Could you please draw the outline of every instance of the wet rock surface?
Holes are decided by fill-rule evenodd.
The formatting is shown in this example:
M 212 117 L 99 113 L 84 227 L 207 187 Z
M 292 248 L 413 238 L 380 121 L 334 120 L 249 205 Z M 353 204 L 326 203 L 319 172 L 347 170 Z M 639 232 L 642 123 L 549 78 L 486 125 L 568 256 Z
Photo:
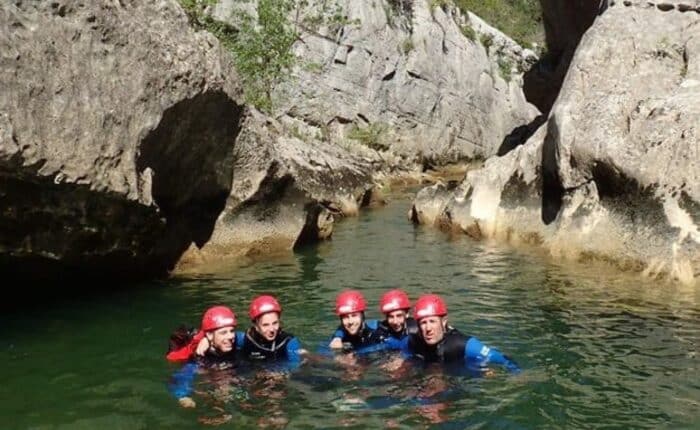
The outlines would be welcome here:
M 678 6 L 672 9 L 647 6 L 612 6 L 597 20 L 583 38 L 547 122 L 527 143 L 504 156 L 488 160 L 483 169 L 471 172 L 443 206 L 436 219 L 450 218 L 450 224 L 465 231 L 476 226 L 484 235 L 514 242 L 527 242 L 542 245 L 554 255 L 581 259 L 594 258 L 611 261 L 624 268 L 642 271 L 650 276 L 666 276 L 689 283 L 697 282 L 700 272 L 700 187 L 700 144 L 696 130 L 700 119 L 700 61 L 700 19 L 695 12 L 682 12 Z

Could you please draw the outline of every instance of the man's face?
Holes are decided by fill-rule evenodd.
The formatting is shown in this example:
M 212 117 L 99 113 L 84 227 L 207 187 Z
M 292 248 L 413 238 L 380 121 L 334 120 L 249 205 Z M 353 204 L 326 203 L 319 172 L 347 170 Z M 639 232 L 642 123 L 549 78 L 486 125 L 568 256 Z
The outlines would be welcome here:
M 254 322 L 254 326 L 255 330 L 267 340 L 272 341 L 276 338 L 279 332 L 280 327 L 280 323 L 279 314 L 276 312 L 269 312 L 262 315 Z
M 358 334 L 362 323 L 362 312 L 352 312 L 354 313 L 345 314 L 341 316 L 341 322 L 344 328 L 350 335 L 354 335 Z
M 386 319 L 387 323 L 391 329 L 395 332 L 399 332 L 403 330 L 405 326 L 407 315 L 406 310 L 401 309 L 390 312 L 386 314 Z
M 447 322 L 446 318 L 442 318 L 437 316 L 431 316 L 429 317 L 425 317 L 419 320 L 418 324 L 423 338 L 428 345 L 434 345 L 438 343 L 443 339 Z
M 229 352 L 233 349 L 235 336 L 235 326 L 227 326 L 215 330 L 206 334 L 212 346 L 219 351 L 224 353 Z

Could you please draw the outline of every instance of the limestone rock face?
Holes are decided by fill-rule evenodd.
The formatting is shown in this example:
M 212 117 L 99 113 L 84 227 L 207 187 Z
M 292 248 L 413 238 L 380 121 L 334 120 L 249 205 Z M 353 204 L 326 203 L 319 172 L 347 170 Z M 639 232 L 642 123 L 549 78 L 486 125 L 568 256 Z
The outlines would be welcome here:
M 234 144 L 239 130 L 242 108 L 235 100 L 238 96 L 235 74 L 215 39 L 207 33 L 193 33 L 176 0 L 158 0 L 143 2 L 99 0 L 88 2 L 43 2 L 11 1 L 0 4 L 0 200 L 0 262 L 3 272 L 51 278 L 58 276 L 113 278 L 139 278 L 167 271 L 191 242 L 205 243 L 232 187 Z
M 548 113 L 558 94 L 572 58 L 582 36 L 590 27 L 597 16 L 606 10 L 609 0 L 540 0 L 546 39 L 547 53 L 536 65 L 525 73 L 523 89 L 528 101 L 534 104 L 542 113 Z
M 439 217 L 451 219 L 451 224 L 465 230 L 477 226 L 485 235 L 513 241 L 526 241 L 543 245 L 553 254 L 579 258 L 598 257 L 653 276 L 664 275 L 693 284 L 700 278 L 700 144 L 698 133 L 700 114 L 700 19 L 697 7 L 689 8 L 686 2 L 666 2 L 660 6 L 628 2 L 612 6 L 597 20 L 583 38 L 546 124 L 524 145 L 502 157 L 488 160 L 483 170 L 472 172 L 442 207 Z
M 539 112 L 525 101 L 521 88 L 521 72 L 537 59 L 533 52 L 524 49 L 474 15 L 463 16 L 454 6 L 438 6 L 427 0 L 337 0 L 337 5 L 343 18 L 342 24 L 317 14 L 323 2 L 311 2 L 299 15 L 300 40 L 294 47 L 299 62 L 288 82 L 275 90 L 279 104 L 277 115 L 300 120 L 323 131 L 336 146 L 353 139 L 353 130 L 365 131 L 371 136 L 369 145 L 397 154 L 404 159 L 426 159 L 438 164 L 466 159 L 485 158 L 496 153 L 506 137 L 514 128 L 530 122 Z M 230 1 L 221 1 L 214 12 L 216 17 L 235 24 L 237 13 Z M 489 40 L 485 47 L 480 40 Z
M 355 215 L 373 186 L 372 167 L 370 163 L 351 154 L 342 148 L 307 137 L 291 137 L 286 125 L 252 110 L 245 121 L 234 152 L 234 173 L 232 189 L 225 208 L 219 217 L 209 242 L 200 250 L 191 250 L 183 259 L 180 269 L 187 270 L 189 264 L 200 260 L 209 261 L 236 256 L 262 254 L 291 249 L 295 246 L 328 238 L 332 233 L 335 216 Z

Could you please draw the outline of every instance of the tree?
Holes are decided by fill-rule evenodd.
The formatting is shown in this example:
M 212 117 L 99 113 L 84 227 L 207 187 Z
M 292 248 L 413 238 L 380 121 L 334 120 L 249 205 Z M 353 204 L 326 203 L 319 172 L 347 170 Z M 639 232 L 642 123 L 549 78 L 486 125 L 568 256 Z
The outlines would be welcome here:
M 260 0 L 257 9 L 257 19 L 250 17 L 244 18 L 239 32 L 232 45 L 232 49 L 236 62 L 236 67 L 243 81 L 246 101 L 264 111 L 271 111 L 273 107 L 271 95 L 274 86 L 279 82 L 294 63 L 295 59 L 291 48 L 299 36 L 289 19 L 289 15 L 297 3 L 292 0 Z

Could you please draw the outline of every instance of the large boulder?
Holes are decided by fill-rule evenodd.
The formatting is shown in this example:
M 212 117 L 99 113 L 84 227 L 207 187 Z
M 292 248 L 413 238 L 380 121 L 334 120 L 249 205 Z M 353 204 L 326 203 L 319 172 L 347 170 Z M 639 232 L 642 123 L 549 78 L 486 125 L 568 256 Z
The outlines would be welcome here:
M 464 182 L 444 201 L 438 215 L 425 222 L 439 221 L 468 232 L 479 231 L 480 235 L 542 245 L 553 254 L 576 258 L 598 258 L 654 276 L 662 275 L 694 284 L 700 276 L 700 147 L 698 132 L 700 117 L 700 23 L 697 5 L 689 5 L 685 2 L 666 2 L 658 5 L 626 2 L 609 8 L 583 37 L 547 123 L 525 144 L 503 157 L 488 160 L 483 169 L 470 172 Z
M 343 148 L 326 143 L 314 137 L 311 130 L 299 129 L 304 124 L 284 124 L 252 109 L 245 121 L 234 151 L 234 169 L 233 184 L 225 208 L 218 218 L 212 236 L 204 247 L 188 251 L 178 266 L 179 271 L 198 270 L 201 263 L 214 263 L 236 257 L 288 251 L 298 246 L 329 238 L 332 234 L 334 221 L 337 217 L 356 215 L 360 207 L 370 202 L 374 187 L 372 162 L 353 155 Z M 291 136 L 290 127 L 294 127 L 296 136 Z
M 15 274 L 50 279 L 65 277 L 112 279 L 147 277 L 167 272 L 191 243 L 205 244 L 231 190 L 235 141 L 240 127 L 242 106 L 235 101 L 239 94 L 233 69 L 222 53 L 217 40 L 208 33 L 191 31 L 187 18 L 175 0 L 156 0 L 145 2 L 117 2 L 109 0 L 37 2 L 15 0 L 0 4 L 0 201 L 0 266 L 4 277 Z
M 483 159 L 496 153 L 515 128 L 531 122 L 538 114 L 537 110 L 525 101 L 522 91 L 522 73 L 537 59 L 534 55 L 472 14 L 463 15 L 455 6 L 423 0 L 339 0 L 336 7 L 322 7 L 326 2 L 312 1 L 293 18 L 298 22 L 299 40 L 294 46 L 297 64 L 286 83 L 278 87 L 275 93 L 278 102 L 277 117 L 286 116 L 315 127 L 336 145 L 355 139 L 373 148 L 397 154 L 397 163 L 407 164 L 407 160 L 425 160 L 431 165 L 470 159 Z M 231 0 L 223 0 L 213 10 L 214 16 L 236 25 L 241 13 L 250 12 L 249 5 L 239 6 Z

